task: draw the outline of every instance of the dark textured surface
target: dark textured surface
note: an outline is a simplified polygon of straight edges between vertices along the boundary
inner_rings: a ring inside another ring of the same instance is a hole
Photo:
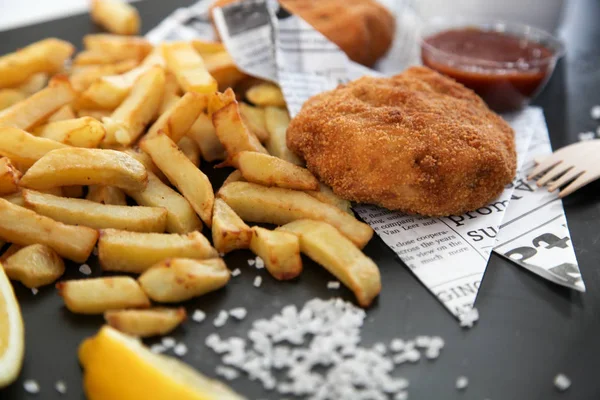
[[[364,251],[380,266],[384,286],[381,297],[369,311],[363,331],[363,344],[420,334],[439,334],[445,338],[446,346],[438,360],[400,367],[399,372],[411,380],[410,399],[541,400],[564,399],[591,400],[600,399],[600,225],[600,181],[565,199],[565,206],[573,240],[588,293],[580,294],[547,282],[495,255],[491,259],[477,302],[481,317],[475,329],[464,331],[434,297],[420,284],[379,239],[373,239]],[[81,373],[76,356],[77,347],[82,339],[95,333],[102,322],[102,318],[71,315],[64,308],[53,287],[42,288],[36,297],[17,283],[16,288],[26,324],[26,359],[19,382],[0,392],[0,399],[82,399]],[[561,62],[553,78],[537,103],[544,107],[554,147],[559,147],[577,140],[577,132],[594,129],[596,125],[589,117],[590,106],[600,103],[600,4],[597,0],[571,0],[566,26],[567,58]],[[251,283],[258,271],[246,265],[250,253],[240,252],[225,258],[230,268],[241,267],[242,275],[233,279],[226,289],[187,303],[188,310],[203,309],[210,316],[204,324],[189,322],[173,334],[177,339],[185,341],[190,350],[183,359],[211,377],[219,359],[202,344],[206,336],[215,329],[210,322],[219,310],[243,305],[249,309],[249,316],[242,322],[230,322],[219,332],[224,336],[244,334],[254,319],[270,316],[288,303],[299,305],[316,296],[329,297],[333,292],[326,289],[326,282],[332,278],[322,269],[307,261],[304,274],[297,282],[277,283],[261,270],[264,280],[261,289],[254,288]],[[83,34],[96,31],[86,15],[0,33],[0,54],[48,36],[61,37],[80,45]],[[145,29],[154,26],[171,10],[188,2],[182,1],[145,1],[138,4]],[[232,387],[249,398],[279,398],[272,393],[265,393],[254,383],[242,378],[233,382]],[[572,378],[573,386],[565,393],[558,393],[551,381],[560,371]],[[36,396],[26,394],[21,386],[27,378],[37,379],[41,386],[41,393]],[[458,375],[469,376],[469,388],[462,393],[453,388]],[[57,379],[64,379],[68,386],[68,395],[61,396],[52,388]],[[76,266],[72,265],[65,279],[80,277]],[[347,300],[353,299],[348,291],[343,289],[338,292]],[[93,265],[94,274],[98,273],[97,265]]]

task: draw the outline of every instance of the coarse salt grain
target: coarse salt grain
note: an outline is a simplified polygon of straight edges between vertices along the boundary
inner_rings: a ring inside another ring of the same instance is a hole
[[[255,267],[258,269],[263,269],[265,265],[264,266],[264,262],[262,258],[258,256],[256,256],[255,261]]]
[[[468,384],[468,378],[464,376],[459,376],[456,381],[456,385],[455,385],[457,390],[463,390],[467,388]]]
[[[262,278],[261,276],[257,276],[254,278],[253,285],[257,288],[261,286],[262,282]]]
[[[187,354],[188,350],[187,346],[183,343],[178,343],[174,348],[173,350],[174,354],[181,357]]]
[[[330,289],[339,289],[341,285],[339,281],[329,281],[327,284],[327,288]]]
[[[171,348],[175,346],[176,342],[174,338],[170,337],[163,337],[161,341],[162,345],[166,348]]]
[[[399,392],[394,396],[394,400],[407,400],[408,398],[408,392],[402,391],[403,392]]]
[[[560,391],[566,391],[571,385],[571,380],[565,375],[561,373],[554,378],[554,384],[556,388]]]
[[[218,365],[215,370],[216,374],[228,380],[233,380],[239,377],[239,372],[236,370],[232,368],[226,366]]]
[[[590,113],[590,114],[592,118],[597,120],[600,119],[600,105],[595,105],[591,108]]]
[[[399,339],[395,338],[397,339],[393,339],[390,344],[390,349],[395,352],[398,352],[404,349],[405,344],[403,340]]]
[[[584,141],[593,140],[595,137],[595,133],[591,131],[587,132],[582,132],[578,134],[578,140],[580,141]]]
[[[249,259],[247,262],[249,266],[254,266],[256,261],[254,260],[256,259]]]
[[[229,311],[229,315],[230,315],[238,320],[241,320],[245,318],[247,314],[247,310],[245,308],[241,307],[236,307],[238,308],[234,308]]]
[[[415,343],[417,347],[425,348],[429,346],[431,342],[431,338],[427,336],[417,336],[415,339]]]
[[[93,272],[92,271],[89,265],[85,264],[82,264],[79,268],[80,273],[84,274],[85,275],[89,275]]]
[[[459,322],[461,327],[466,327],[470,328],[473,327],[474,323],[479,320],[479,314],[477,309],[473,307],[469,310],[459,315]]]
[[[235,269],[231,272],[231,274],[234,278],[235,277],[239,276],[241,274],[241,270],[238,268],[237,268]]]
[[[378,342],[373,345],[373,350],[382,355],[385,354],[387,350],[385,344]]]
[[[192,315],[192,320],[198,323],[203,322],[206,318],[206,313],[200,310],[196,309]]]
[[[219,328],[225,325],[227,321],[228,317],[228,312],[223,310],[221,310],[217,316],[213,321],[213,325],[218,328]]]
[[[61,380],[60,380],[55,383],[55,390],[61,394],[66,394],[67,390],[67,386],[65,382]]]
[[[31,291],[33,295],[37,295],[39,291],[37,288],[31,288]]]
[[[40,387],[37,381],[36,381],[32,379],[29,379],[24,381],[23,388],[24,386],[25,391],[31,394],[36,394],[40,392]]]

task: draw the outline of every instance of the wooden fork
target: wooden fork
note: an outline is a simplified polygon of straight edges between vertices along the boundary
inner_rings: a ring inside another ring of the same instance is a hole
[[[537,180],[537,186],[542,187],[549,183],[548,190],[551,192],[562,186],[571,183],[559,192],[559,197],[564,197],[593,181],[600,178],[600,139],[595,139],[576,143],[562,148],[547,156],[535,160],[537,165],[527,178],[532,179],[543,173]]]

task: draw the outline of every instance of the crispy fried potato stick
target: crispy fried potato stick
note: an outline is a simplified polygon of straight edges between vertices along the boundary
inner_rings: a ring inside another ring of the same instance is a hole
[[[242,151],[253,151],[267,154],[267,150],[261,145],[259,141],[246,127],[240,115],[237,102],[233,102],[215,112],[212,118],[216,134],[226,150],[230,159],[238,153]]]
[[[131,336],[144,337],[149,337],[159,335],[165,335],[172,331],[186,319],[187,315],[184,306],[177,308],[162,308],[119,310],[109,310],[104,313],[104,317],[107,323],[114,328]]]
[[[100,144],[106,133],[105,129],[102,123],[91,117],[83,117],[74,119],[64,120],[53,122],[40,126],[34,130],[35,135],[39,137],[50,139],[63,143],[70,146],[88,148],[96,148]]]
[[[121,35],[134,35],[139,33],[141,22],[139,14],[135,7],[121,0],[91,0],[91,6],[90,13],[92,20],[106,29],[110,32]]]
[[[250,242],[252,238],[252,231],[250,227],[244,223],[242,219],[221,199],[216,199],[214,205],[212,227],[212,235],[213,243],[217,251],[224,254],[237,249],[246,249],[250,246]]]
[[[88,34],[83,37],[83,43],[85,48],[90,51],[100,53],[111,62],[120,61],[126,59],[134,59],[141,61],[152,51],[153,47],[151,43],[143,37],[137,36],[128,36],[109,34]]]
[[[66,104],[60,108],[48,118],[47,122],[49,123],[52,122],[56,122],[64,120],[74,119],[78,117],[77,116],[74,111],[71,105],[70,104]]]
[[[251,240],[250,249],[257,255],[262,258],[269,273],[275,278],[279,280],[287,280],[296,278],[302,271],[302,263],[300,255],[300,246],[298,237],[294,234],[282,231],[272,231],[258,227],[252,227],[253,236]]]
[[[304,166],[304,162],[286,146],[286,134],[287,128],[290,122],[290,119],[286,110],[276,107],[265,107],[265,124],[269,133],[269,137],[265,144],[269,154],[280,158],[299,166]]]
[[[111,205],[115,205],[126,206],[127,204],[125,193],[120,189],[116,187],[112,186],[96,185],[90,185],[88,188],[88,192],[86,196],[86,199],[94,202],[104,204]]]
[[[68,148],[68,146],[51,139],[39,138],[20,129],[11,127],[0,127],[0,155],[10,158],[19,168],[26,169],[30,167],[37,161],[49,152],[57,149]]]
[[[201,113],[196,120],[188,132],[187,135],[197,143],[200,149],[203,159],[209,162],[217,160],[222,160],[226,158],[225,149],[216,134],[211,118],[206,113]]]
[[[284,107],[286,106],[285,100],[283,94],[277,85],[265,82],[251,87],[246,93],[246,97],[249,101],[258,106],[263,107],[269,106]]]
[[[168,68],[176,77],[179,84],[184,91],[188,92],[209,93],[216,92],[218,88],[217,82],[209,73],[201,56],[197,53],[189,42],[174,42],[162,45],[163,54]]]
[[[159,130],[171,138],[176,144],[188,132],[202,111],[206,107],[207,101],[207,97],[201,94],[192,92],[188,92],[182,97],[167,111],[160,116],[147,132],[145,138],[151,138],[157,135]]]
[[[9,158],[3,157],[0,160],[0,195],[5,195],[17,192],[19,188],[18,184],[22,174],[11,162]]]
[[[19,281],[28,288],[37,288],[54,282],[63,275],[65,268],[63,260],[53,249],[46,245],[40,244],[34,244],[22,248],[3,261],[4,270],[10,279]]]

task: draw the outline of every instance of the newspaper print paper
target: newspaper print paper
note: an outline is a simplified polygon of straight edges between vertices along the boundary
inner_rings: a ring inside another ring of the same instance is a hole
[[[543,189],[537,189],[523,178],[532,165],[534,156],[551,152],[547,130],[541,109],[529,108],[523,112],[505,117],[516,131],[519,161],[523,166],[517,178],[498,199],[486,206],[464,215],[437,219],[405,215],[369,205],[356,206],[355,210],[399,256],[423,283],[457,317],[471,309],[492,250],[544,278],[583,292],[584,287],[571,243],[561,201]],[[311,96],[363,75],[381,75],[349,60],[342,51],[304,21],[280,9],[275,2],[270,4],[264,0],[246,0],[214,11],[213,16],[221,38],[239,68],[251,74],[280,84],[292,117],[299,111],[303,102]],[[202,1],[189,8],[178,10],[147,35],[153,42],[194,38],[212,39],[214,34],[206,11],[210,2]],[[410,9],[400,6],[402,25],[396,34],[394,48],[377,66],[384,72],[391,73],[393,66],[416,62],[415,38],[418,34],[418,21]],[[522,232],[524,226],[539,228]]]

